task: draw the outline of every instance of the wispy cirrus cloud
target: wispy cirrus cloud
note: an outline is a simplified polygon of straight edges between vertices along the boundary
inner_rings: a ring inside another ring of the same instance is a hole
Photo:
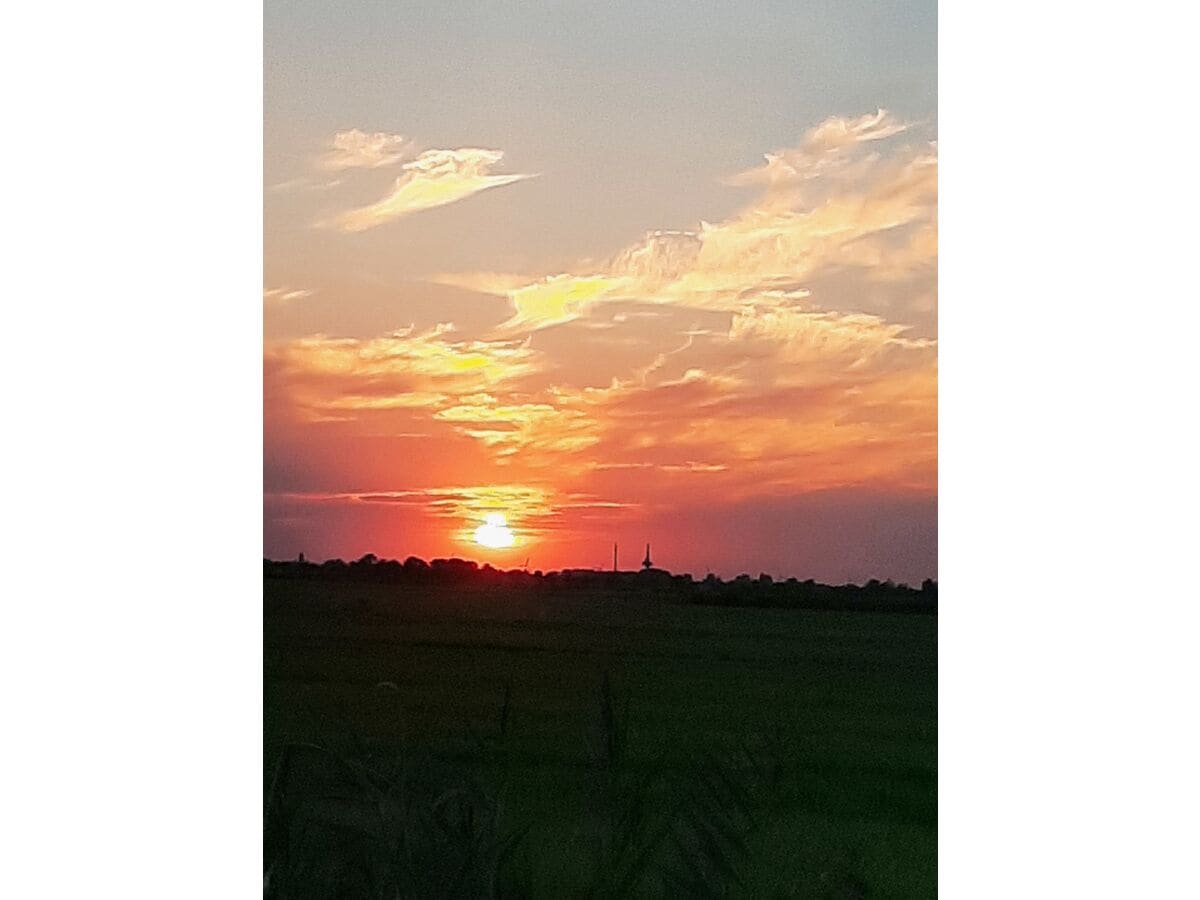
[[[909,125],[898,121],[890,112],[880,109],[875,113],[854,118],[830,117],[805,133],[797,147],[764,154],[765,163],[761,166],[729,177],[726,182],[733,185],[746,185],[790,183],[815,179],[846,166],[860,145],[893,137],[909,129]]]
[[[354,170],[374,170],[400,166],[403,173],[394,180],[388,193],[376,202],[316,221],[316,226],[352,233],[364,231],[417,212],[456,202],[488,189],[535,177],[531,174],[493,172],[504,156],[503,151],[472,147],[419,150],[418,144],[404,135],[388,132],[368,132],[355,128],[334,133],[322,153],[312,163],[315,172],[298,176],[271,186],[269,192],[329,190],[345,183]]]
[[[578,459],[597,490],[615,490],[615,478],[639,478],[638,491],[648,497],[673,488],[655,481],[656,473],[710,478],[716,495],[746,497],[774,492],[801,493],[855,484],[930,491],[936,486],[937,418],[936,341],[906,336],[907,329],[870,315],[751,307],[733,316],[728,333],[708,335],[656,360],[656,364],[604,387],[555,388],[551,392],[553,406],[595,426],[587,457]],[[556,464],[567,467],[572,461],[560,456]]]
[[[404,174],[396,179],[388,194],[373,204],[348,211],[336,217],[330,224],[345,232],[361,232],[415,213],[459,201],[485,190],[506,185],[536,176],[529,174],[501,174],[492,172],[504,156],[503,151],[475,148],[427,150],[410,162],[403,164]]]
[[[371,339],[335,338],[319,335],[267,345],[265,356],[268,394],[278,390],[295,412],[310,419],[395,409],[426,409],[432,411],[456,402],[457,397],[521,379],[538,370],[541,360],[526,342],[488,342],[455,339],[452,326],[442,325],[418,333],[412,327]]]
[[[308,175],[304,175],[271,185],[266,188],[267,193],[276,194],[297,191],[311,192],[326,191],[339,186],[344,183],[344,179],[339,177],[332,180],[313,181]]]
[[[377,168],[395,164],[412,155],[415,149],[415,144],[403,135],[383,132],[367,133],[356,128],[336,133],[332,138],[330,148],[319,158],[318,165],[325,170],[336,171],[355,168]]]
[[[307,173],[270,186],[266,189],[272,193],[299,191],[326,191],[344,184],[351,169],[375,169],[394,165],[414,155],[416,144],[402,135],[384,132],[367,133],[355,128],[335,133],[322,153],[315,160],[314,167],[320,174],[319,178]]]
[[[767,154],[765,164],[730,177],[727,183],[760,188],[760,196],[738,214],[718,223],[702,222],[696,231],[653,231],[599,267],[591,266],[530,280],[493,272],[439,276],[434,280],[507,297],[514,313],[497,334],[512,335],[574,321],[602,302],[637,301],[733,312],[749,304],[791,306],[801,296],[820,306],[830,277],[877,308],[892,312],[915,308],[931,319],[937,255],[937,160],[935,144],[919,141],[899,146],[884,143],[911,130],[882,109],[860,118],[829,118],[808,131],[796,147]],[[830,297],[830,307],[845,303],[845,296]]]
[[[279,306],[314,295],[317,291],[309,289],[295,289],[284,286],[279,288],[263,288],[263,300],[264,306],[269,307]]]
[[[518,452],[532,463],[576,453],[598,443],[599,423],[583,411],[566,408],[547,402],[504,402],[493,395],[464,396],[458,404],[440,409],[434,418],[453,423],[460,433],[480,441],[495,452],[497,463],[506,464]]]

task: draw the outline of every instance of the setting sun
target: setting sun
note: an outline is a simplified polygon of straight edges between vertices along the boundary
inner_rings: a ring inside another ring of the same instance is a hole
[[[475,529],[474,536],[476,543],[482,546],[494,549],[512,547],[515,542],[515,536],[512,530],[506,525],[506,518],[503,514],[494,513],[486,515],[484,524]]]

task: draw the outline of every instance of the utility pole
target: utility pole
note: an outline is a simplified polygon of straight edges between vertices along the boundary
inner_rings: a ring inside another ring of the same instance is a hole
[[[618,570],[618,546],[616,542],[614,542],[613,549],[613,571],[615,574]]]

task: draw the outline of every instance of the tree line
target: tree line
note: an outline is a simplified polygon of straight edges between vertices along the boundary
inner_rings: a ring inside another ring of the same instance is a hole
[[[402,561],[367,554],[351,562],[333,558],[324,562],[264,560],[264,577],[272,579],[317,579],[333,581],[364,581],[403,586],[452,587],[457,589],[543,591],[553,592],[572,591],[614,592],[673,602],[729,606],[937,613],[937,582],[928,578],[917,587],[888,580],[872,579],[863,584],[831,585],[793,578],[776,580],[764,573],[755,578],[745,573],[727,581],[710,574],[699,580],[688,574],[674,574],[658,568],[626,573],[587,569],[552,571],[503,570],[458,558],[425,560],[412,556]]]

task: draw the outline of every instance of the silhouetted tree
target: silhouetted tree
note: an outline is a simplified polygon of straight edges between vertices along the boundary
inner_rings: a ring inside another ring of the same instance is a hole
[[[424,560],[414,556],[410,556],[403,562],[403,567],[406,574],[413,574],[420,575],[429,572],[429,564]]]
[[[671,602],[760,607],[937,613],[937,582],[926,578],[918,590],[905,584],[871,579],[861,586],[851,583],[836,586],[821,584],[810,578],[801,582],[792,576],[778,583],[765,572],[755,579],[743,572],[727,583],[711,572],[699,583],[689,574],[674,574],[658,569],[622,573],[585,569],[554,571],[499,570],[492,566],[458,558],[436,559],[429,563],[411,555],[402,563],[368,553],[349,564],[338,558],[319,564],[294,560],[278,562],[264,559],[264,579],[350,578],[400,584],[409,583],[442,584],[476,590],[531,590],[555,595],[569,591],[593,591],[597,588]]]

